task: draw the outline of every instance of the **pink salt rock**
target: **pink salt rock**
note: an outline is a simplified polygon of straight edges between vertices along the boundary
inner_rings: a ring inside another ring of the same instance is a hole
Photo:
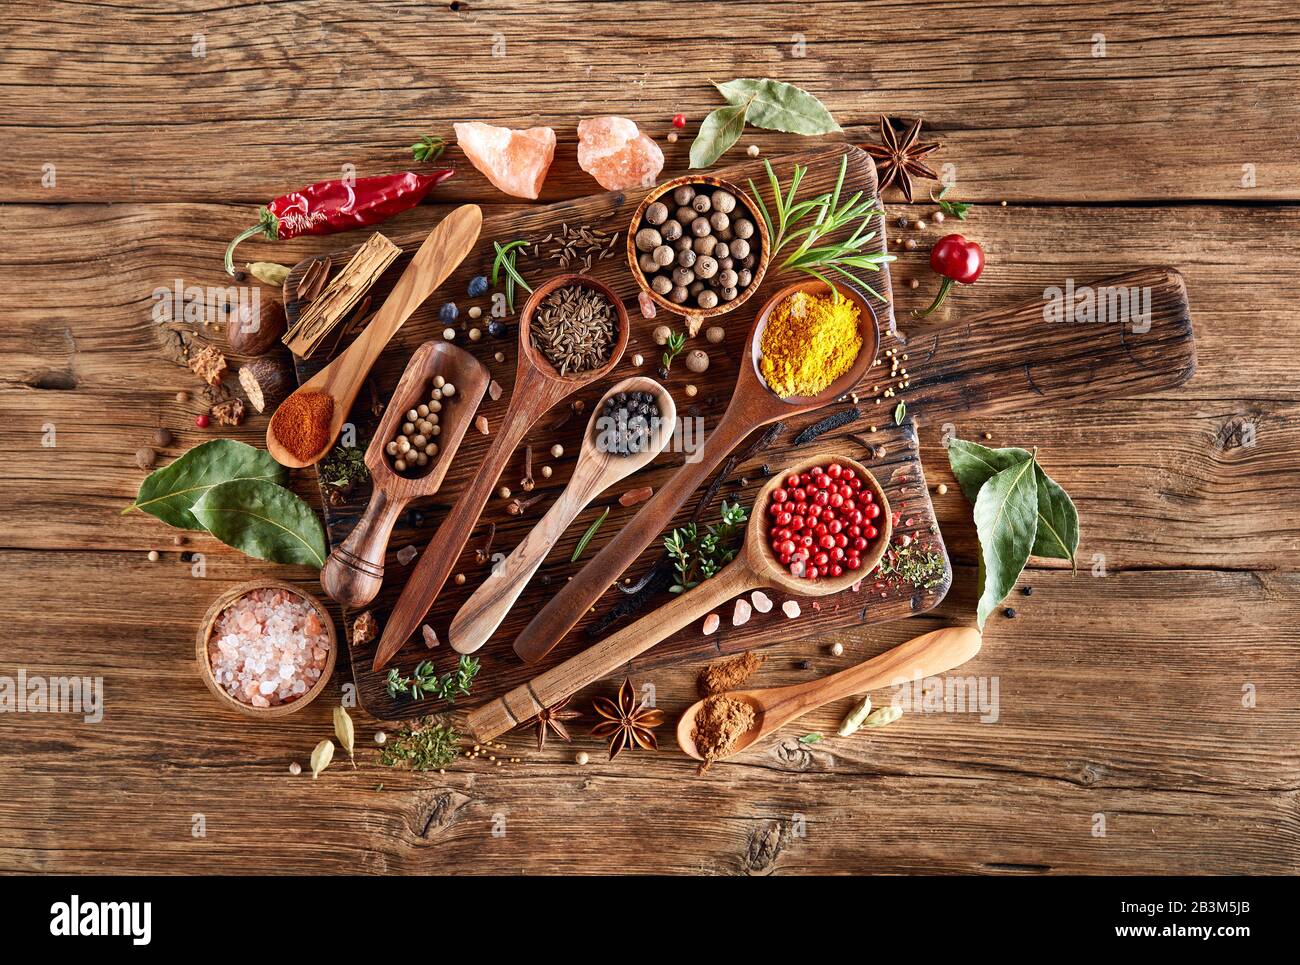
[[[520,198],[537,199],[553,159],[556,142],[555,132],[547,126],[518,130],[475,122],[453,124],[458,144],[476,169],[483,173],[494,186],[506,193]]]
[[[653,185],[664,164],[664,155],[654,140],[640,132],[634,121],[614,115],[581,120],[577,128],[579,140],[577,155],[580,168],[594,177],[605,190],[621,190],[634,187],[648,187]]]

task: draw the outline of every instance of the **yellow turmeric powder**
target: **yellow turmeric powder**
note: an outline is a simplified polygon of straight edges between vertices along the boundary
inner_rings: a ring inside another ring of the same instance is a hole
[[[798,290],[777,305],[773,310],[761,340],[760,370],[769,387],[782,398],[813,396],[823,391],[852,367],[863,345],[859,330],[859,309],[854,302],[833,292],[825,297]]]

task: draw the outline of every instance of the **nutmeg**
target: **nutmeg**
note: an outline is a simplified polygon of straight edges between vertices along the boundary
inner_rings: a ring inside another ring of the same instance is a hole
[[[286,319],[283,305],[279,300],[259,296],[257,300],[259,308],[257,320],[247,319],[238,311],[231,312],[226,328],[227,343],[234,354],[246,356],[259,356],[265,354],[277,344],[286,332]]]
[[[292,388],[292,374],[287,363],[279,358],[270,356],[254,359],[240,367],[238,371],[238,380],[253,408],[259,413],[263,412],[269,407],[275,407],[288,395]]]

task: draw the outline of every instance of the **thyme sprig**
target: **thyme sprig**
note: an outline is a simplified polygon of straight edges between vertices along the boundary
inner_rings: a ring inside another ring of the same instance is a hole
[[[386,682],[388,695],[393,698],[406,693],[414,701],[429,695],[454,704],[456,698],[470,693],[474,679],[481,666],[476,658],[462,655],[455,669],[440,677],[431,660],[425,660],[416,665],[410,677],[402,677],[396,668],[391,668]]]
[[[673,530],[663,540],[674,566],[675,582],[670,588],[670,592],[681,593],[691,589],[713,576],[736,557],[748,518],[747,509],[741,503],[729,504],[723,499],[719,524],[708,526],[702,534],[694,522]]]
[[[685,346],[687,337],[685,332],[670,332],[667,339],[665,351],[662,358],[663,368],[665,372],[669,371],[673,360],[681,353]]]
[[[878,233],[868,228],[873,217],[885,214],[874,197],[865,197],[860,190],[842,202],[841,197],[847,170],[847,153],[842,159],[834,190],[809,199],[797,200],[798,189],[808,169],[796,163],[788,186],[784,191],[769,161],[763,160],[771,188],[772,210],[764,201],[761,193],[750,178],[749,186],[771,237],[771,260],[781,269],[794,269],[831,285],[830,275],[836,274],[851,281],[883,301],[882,296],[856,274],[864,270],[876,270],[896,258],[891,254],[864,252],[865,247]],[[826,240],[833,234],[847,228],[860,218],[861,222],[845,239],[835,242]],[[789,244],[795,249],[778,262],[778,254]]]
[[[412,155],[416,162],[433,162],[445,151],[445,139],[437,135],[423,135],[420,140],[411,146]]]

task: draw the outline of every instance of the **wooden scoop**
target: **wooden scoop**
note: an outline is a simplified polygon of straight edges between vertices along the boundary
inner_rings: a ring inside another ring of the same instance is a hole
[[[663,386],[650,378],[634,377],[619,382],[603,397],[590,418],[570,481],[561,495],[512,553],[480,586],[456,614],[449,629],[449,645],[459,653],[471,653],[479,649],[497,628],[558,539],[582,510],[598,493],[649,464],[663,449],[672,437],[676,418],[675,404]],[[608,452],[601,444],[604,428],[599,424],[605,401],[621,392],[647,392],[654,395],[661,416],[641,452],[625,455]]]
[[[518,362],[510,404],[484,461],[428,544],[388,620],[374,658],[373,669],[379,671],[398,652],[432,606],[455,565],[505,465],[521,440],[540,416],[567,396],[608,374],[619,362],[629,339],[629,322],[622,301],[611,289],[588,275],[572,274],[558,276],[538,288],[523,306],[518,327]],[[564,377],[533,347],[529,329],[533,315],[542,301],[557,288],[576,284],[602,292],[614,306],[618,325],[617,340],[606,363],[597,369]]]
[[[981,646],[981,634],[973,628],[945,628],[919,636],[856,666],[823,678],[785,687],[726,692],[726,696],[750,704],[756,713],[753,726],[737,739],[725,756],[712,759],[720,760],[735,754],[801,716],[826,704],[846,697],[943,673],[965,663],[977,654]],[[694,740],[696,719],[706,700],[700,700],[686,710],[679,721],[676,733],[678,745],[689,757],[704,760]]]
[[[679,507],[733,448],[755,428],[827,405],[856,386],[874,361],[879,347],[879,331],[873,311],[863,295],[846,285],[838,286],[842,294],[858,306],[862,346],[852,368],[819,395],[783,399],[767,387],[759,371],[761,338],[773,309],[788,296],[800,290],[826,295],[830,286],[815,280],[792,284],[774,294],[759,311],[749,336],[749,364],[741,364],[737,385],[725,414],[703,446],[698,459],[687,461],[641,510],[584,568],[543,607],[514,642],[514,650],[525,662],[536,662],[548,653],[593,605],[606,588],[634,562],[646,546],[659,537]]]
[[[891,512],[884,491],[868,470],[855,460],[840,456],[819,456],[804,459],[774,475],[755,498],[741,553],[718,573],[616,633],[468,715],[468,727],[478,741],[491,740],[594,681],[612,673],[632,659],[738,594],[760,587],[781,589],[800,596],[822,596],[844,591],[875,570],[892,537]],[[862,554],[862,568],[834,577],[822,577],[815,580],[796,578],[774,557],[765,535],[771,492],[783,484],[786,476],[832,460],[857,471],[880,508],[877,535]]]
[[[308,459],[300,460],[288,451],[273,431],[274,420],[267,428],[267,449],[276,461],[289,468],[301,468],[314,464],[330,450],[349,413],[362,383],[385,346],[419,305],[442,284],[468,254],[478,237],[483,215],[478,206],[470,204],[455,209],[434,228],[414,255],[388,297],[365,329],[346,350],[292,394],[323,393],[334,399],[326,443]]]
[[[326,594],[348,608],[360,608],[374,599],[383,583],[386,550],[393,526],[411,500],[437,493],[491,379],[488,370],[468,352],[440,339],[423,343],[413,354],[391,398],[383,418],[363,457],[372,477],[373,491],[368,507],[344,542],[333,549],[319,577]],[[456,387],[456,395],[442,406],[437,454],[428,465],[412,473],[397,473],[384,447],[395,437],[407,411],[429,400],[431,381],[437,374]]]

